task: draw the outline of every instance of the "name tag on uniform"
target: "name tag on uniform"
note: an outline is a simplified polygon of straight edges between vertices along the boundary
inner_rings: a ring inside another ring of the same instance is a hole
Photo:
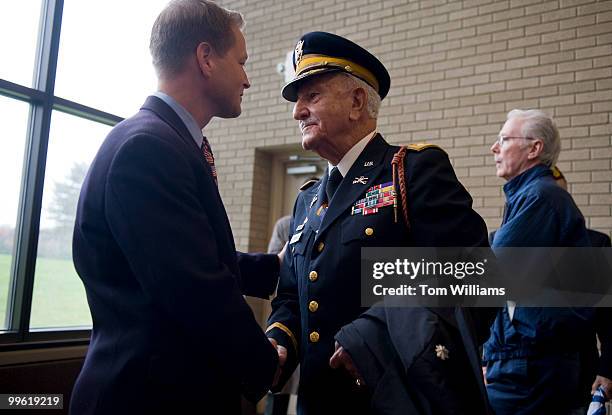
[[[302,232],[301,232],[294,234],[291,238],[289,244],[293,244],[299,241],[302,235]]]

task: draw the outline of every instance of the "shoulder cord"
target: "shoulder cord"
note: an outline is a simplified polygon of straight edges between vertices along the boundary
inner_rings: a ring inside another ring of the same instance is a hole
[[[408,219],[407,194],[404,170],[404,159],[408,148],[403,145],[398,152],[394,154],[392,162],[393,186],[395,195],[397,195],[398,181],[399,178],[399,194],[401,198],[401,204],[403,216],[406,225],[410,230],[410,223]],[[394,219],[396,223],[398,222],[397,211],[397,196],[394,199]]]

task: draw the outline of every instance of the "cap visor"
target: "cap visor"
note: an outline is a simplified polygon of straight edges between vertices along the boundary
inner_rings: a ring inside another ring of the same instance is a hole
[[[298,76],[284,86],[281,93],[283,97],[288,101],[292,102],[296,102],[297,98],[298,90],[301,84],[308,78],[326,73],[343,71],[339,68],[335,68],[331,67],[329,68],[319,68],[309,71],[303,73]]]

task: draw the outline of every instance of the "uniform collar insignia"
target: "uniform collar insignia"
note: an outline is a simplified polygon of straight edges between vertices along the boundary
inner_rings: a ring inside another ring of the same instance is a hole
[[[364,176],[359,176],[361,177],[357,177],[353,180],[352,184],[366,184],[368,179],[368,178]]]
[[[364,167],[370,167],[374,165],[374,162],[372,161],[367,161],[364,163]]]

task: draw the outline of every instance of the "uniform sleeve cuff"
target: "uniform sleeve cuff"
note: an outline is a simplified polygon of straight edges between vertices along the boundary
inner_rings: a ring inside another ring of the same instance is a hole
[[[288,327],[283,324],[279,322],[273,322],[266,330],[266,335],[271,338],[274,338],[280,344],[286,347],[291,346],[296,355],[298,355],[298,343],[296,338],[292,331]]]

